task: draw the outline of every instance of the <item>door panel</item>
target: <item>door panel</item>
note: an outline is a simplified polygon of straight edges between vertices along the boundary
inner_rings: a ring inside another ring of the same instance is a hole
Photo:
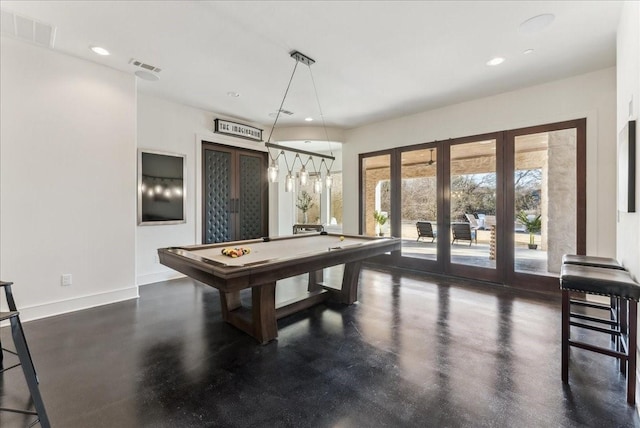
[[[498,163],[498,136],[464,140],[460,143],[456,142],[449,146],[448,166],[449,184],[448,196],[449,206],[449,238],[450,252],[448,270],[454,274],[496,281],[501,280],[502,274],[498,269],[500,265],[498,246],[501,231],[500,220],[502,216],[499,200],[501,191],[499,184]]]
[[[390,222],[387,220],[391,212],[391,154],[383,154],[364,158],[361,165],[362,171],[361,175],[363,194],[362,209],[363,221],[361,224],[361,233],[368,235],[385,235],[389,236],[390,230]],[[376,221],[375,213],[379,214],[378,218],[381,221]],[[384,222],[381,219],[387,218]]]
[[[521,287],[537,290],[552,291],[558,288],[557,279],[563,254],[585,254],[586,218],[586,119],[577,120],[511,131],[507,133],[507,148],[506,153],[512,172],[507,184],[507,221],[513,221],[514,229],[507,244],[508,256],[508,283],[516,283]],[[538,217],[539,227],[534,226]]]
[[[232,155],[230,151],[204,149],[203,154],[204,167],[203,172],[203,229],[203,243],[211,243],[226,242],[233,239],[232,232],[233,228],[231,214],[231,195],[232,191],[231,184]]]
[[[264,236],[263,219],[263,214],[265,210],[265,205],[263,184],[266,173],[263,166],[263,157],[245,153],[239,153],[239,192],[237,206],[239,225],[238,224],[239,234],[237,238],[241,240],[258,238]]]
[[[438,214],[438,149],[434,146],[415,150],[403,151],[401,155],[401,168],[400,172],[401,188],[401,226],[400,233],[393,235],[402,237],[402,256],[406,258],[437,261],[438,257]]]

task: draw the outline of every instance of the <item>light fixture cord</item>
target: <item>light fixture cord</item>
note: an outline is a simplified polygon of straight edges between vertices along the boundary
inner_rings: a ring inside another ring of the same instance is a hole
[[[332,156],[334,156],[332,149],[331,140],[330,142],[326,126],[325,120],[319,99],[318,93],[314,77],[313,78],[313,73],[310,66],[308,66],[311,78],[311,79],[314,89],[316,100],[318,107],[322,123],[323,128],[329,147],[331,155]]]
[[[282,156],[283,155],[285,162],[286,167],[287,169],[287,173],[290,174],[292,173],[293,166],[295,166],[295,157],[291,168],[289,166],[288,161],[286,155],[285,153],[284,155],[284,151],[281,151]]]
[[[270,143],[273,132],[275,128],[281,112],[285,101],[291,84],[297,68],[298,62],[296,59],[295,64],[291,76],[283,97],[282,101],[278,110],[276,114],[276,116],[268,138],[267,143]]]

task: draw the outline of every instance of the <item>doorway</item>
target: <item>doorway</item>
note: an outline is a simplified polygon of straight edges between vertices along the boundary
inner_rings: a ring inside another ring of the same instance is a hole
[[[361,199],[361,233],[396,236],[402,238],[402,249],[389,256],[394,264],[407,268],[507,284],[516,287],[547,291],[556,291],[561,257],[564,253],[584,254],[586,247],[586,119],[570,121],[405,147],[360,155]],[[386,228],[377,224],[377,214],[385,214],[387,221]]]

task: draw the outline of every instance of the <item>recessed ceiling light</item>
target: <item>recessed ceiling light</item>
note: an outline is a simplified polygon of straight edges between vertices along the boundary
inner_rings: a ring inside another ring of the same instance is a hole
[[[229,97],[233,97],[236,98],[240,96],[240,94],[238,92],[231,91],[227,92],[227,94]]]
[[[160,77],[156,74],[147,71],[139,70],[134,73],[134,74],[142,79],[149,81],[158,81]]]
[[[523,54],[528,55],[534,52],[534,49],[525,49],[527,50],[523,51]]]
[[[110,53],[107,49],[97,46],[90,46],[90,49],[95,53],[99,55],[104,56],[110,55]]]
[[[528,19],[521,23],[519,26],[520,31],[524,33],[536,33],[541,31],[550,25],[554,21],[555,17],[553,14],[541,14]]]
[[[311,117],[306,117],[304,120],[308,122],[313,121],[313,118]]]
[[[505,60],[505,58],[499,57],[494,57],[486,63],[487,65],[492,66],[496,66],[503,63]]]

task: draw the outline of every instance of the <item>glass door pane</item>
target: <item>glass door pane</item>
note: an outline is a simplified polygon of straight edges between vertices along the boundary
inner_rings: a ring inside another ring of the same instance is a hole
[[[550,275],[559,273],[562,254],[568,253],[575,254],[577,247],[576,230],[577,184],[576,180],[577,162],[577,135],[575,127],[569,129],[516,136],[514,140],[514,216],[515,220],[514,259],[514,271],[542,275]]]
[[[450,191],[451,253],[450,260],[452,264],[468,265],[492,269],[496,269],[496,247],[497,239],[496,204],[496,139],[454,145],[450,146]]]
[[[363,234],[372,236],[376,235],[385,236],[390,236],[390,228],[389,215],[391,211],[391,177],[390,173],[391,159],[391,154],[385,154],[376,156],[366,157],[362,159],[363,207]]]
[[[437,226],[438,222],[437,211],[437,149],[433,147],[424,149],[401,152],[401,222],[402,256],[414,258],[437,260]]]
[[[297,186],[297,192],[295,204],[297,209],[296,222],[298,224],[321,224],[321,193],[317,193],[314,188],[314,183],[319,174],[310,173],[306,184],[300,184],[298,175],[296,182]]]

